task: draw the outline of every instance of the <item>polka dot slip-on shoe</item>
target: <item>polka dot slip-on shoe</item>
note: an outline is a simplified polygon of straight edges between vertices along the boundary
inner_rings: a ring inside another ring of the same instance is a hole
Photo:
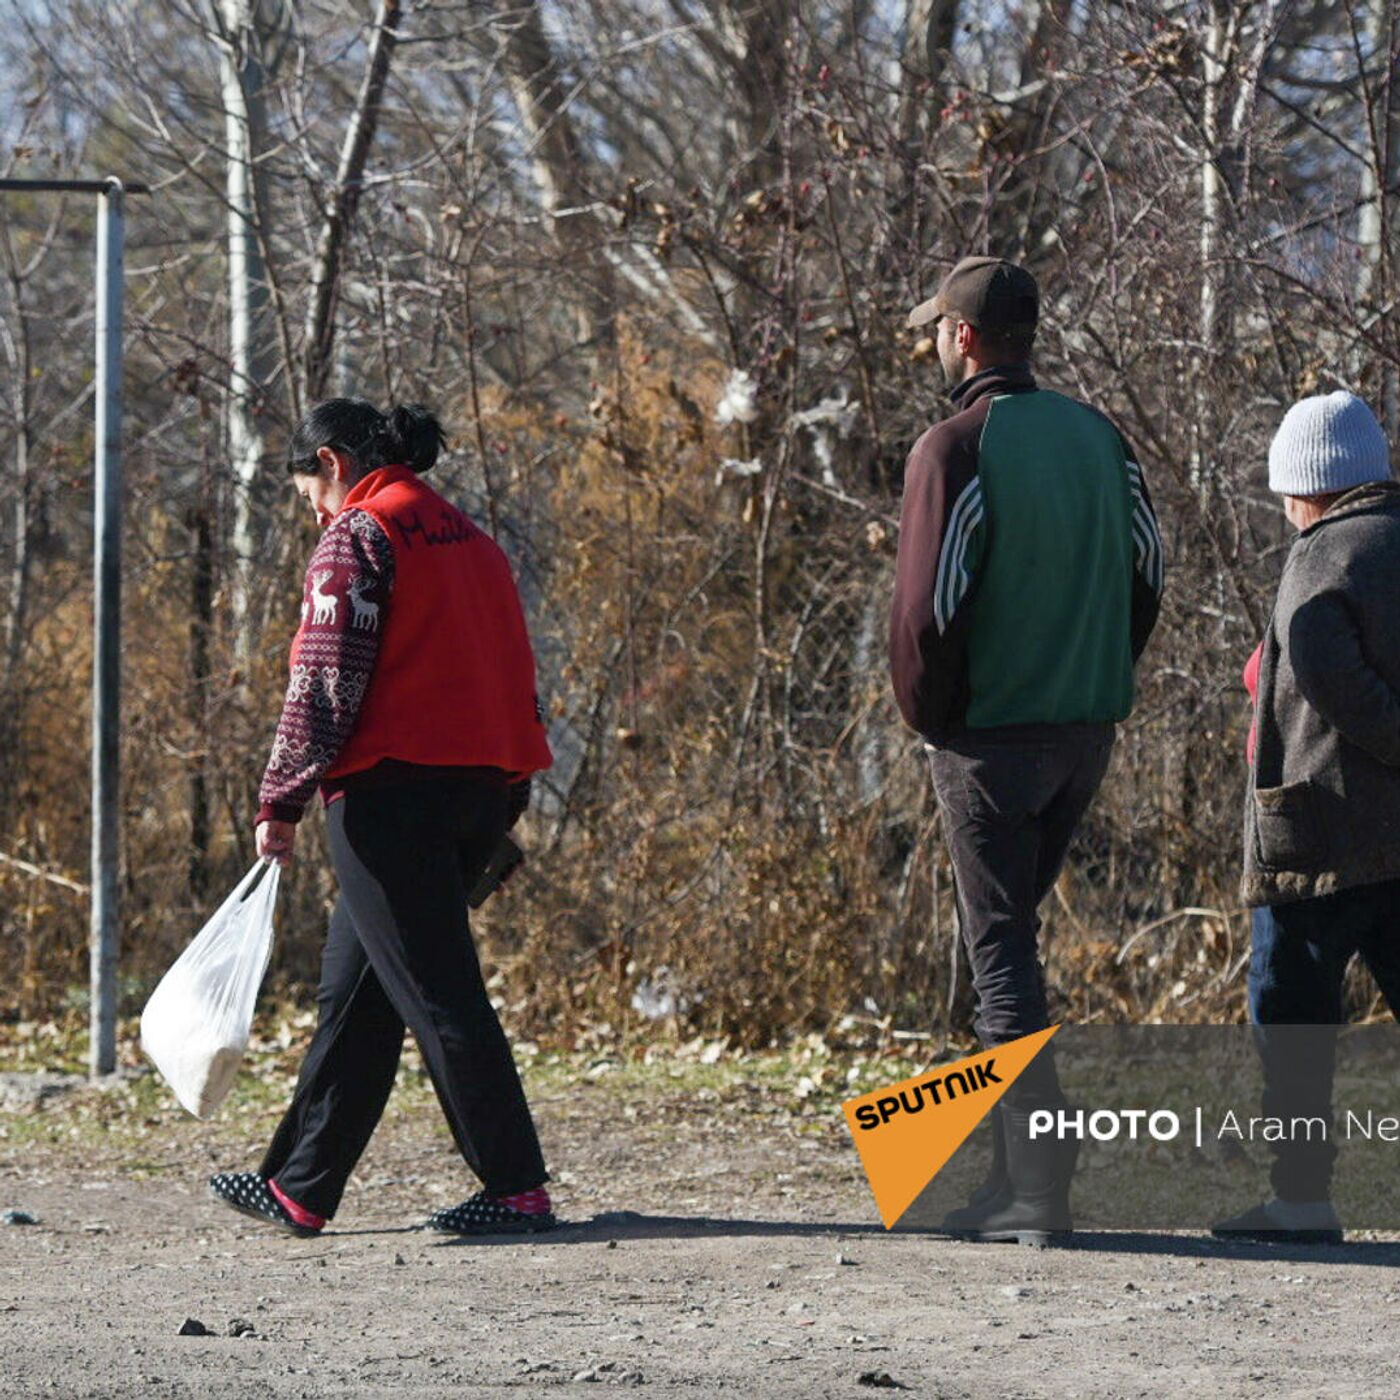
[[[217,1200],[254,1219],[269,1223],[300,1237],[313,1237],[320,1233],[320,1226],[298,1223],[288,1212],[273,1194],[265,1178],[254,1172],[216,1174],[209,1179],[210,1192]]]
[[[455,1207],[434,1212],[426,1221],[426,1228],[437,1232],[461,1235],[482,1235],[541,1232],[556,1228],[558,1221],[552,1211],[526,1213],[514,1209],[481,1191]]]

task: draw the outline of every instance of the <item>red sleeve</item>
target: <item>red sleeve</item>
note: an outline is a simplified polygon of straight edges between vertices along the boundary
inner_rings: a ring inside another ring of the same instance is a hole
[[[1264,643],[1262,641],[1250,656],[1243,669],[1243,683],[1250,699],[1252,708],[1257,704],[1258,683]],[[1246,748],[1247,761],[1252,765],[1257,733],[1257,715],[1252,713]]]
[[[291,677],[269,760],[260,786],[258,820],[298,821],[321,780],[351,736],[377,660],[380,634],[392,591],[394,567],[392,545],[372,515],[353,508],[338,515],[322,535],[307,570],[302,607],[302,626],[293,644]]]
[[[1257,701],[1258,681],[1264,643],[1262,641],[1256,648],[1247,661],[1243,671],[1243,683],[1252,703]]]

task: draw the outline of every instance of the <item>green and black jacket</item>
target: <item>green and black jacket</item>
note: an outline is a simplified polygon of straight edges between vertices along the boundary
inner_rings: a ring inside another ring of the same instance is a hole
[[[1133,701],[1133,667],[1156,622],[1164,579],[1162,538],[1141,469],[1114,425],[1095,408],[1038,387],[1028,366],[990,368],[960,384],[952,395],[957,412],[922,435],[910,454],[906,469],[890,636],[890,672],[899,706],[908,723],[935,744],[958,732],[1027,725],[1115,722],[1128,716]]]

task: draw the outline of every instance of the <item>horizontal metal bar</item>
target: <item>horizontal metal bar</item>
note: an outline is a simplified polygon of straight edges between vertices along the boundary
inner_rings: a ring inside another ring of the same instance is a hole
[[[110,180],[77,180],[0,178],[0,191],[55,191],[105,194],[113,187]],[[121,188],[125,194],[150,194],[149,186],[141,183],[131,183],[121,182]]]

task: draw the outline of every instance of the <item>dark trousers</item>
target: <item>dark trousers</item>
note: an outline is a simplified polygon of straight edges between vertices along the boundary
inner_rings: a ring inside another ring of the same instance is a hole
[[[1263,1115],[1285,1119],[1322,1119],[1326,1135],[1293,1133],[1274,1145],[1271,1181],[1275,1193],[1283,1200],[1310,1201],[1328,1198],[1336,1150],[1333,1142],[1332,1095],[1338,1026],[1343,1018],[1342,994],[1347,965],[1358,954],[1373,974],[1393,1014],[1400,1005],[1400,879],[1348,889],[1329,895],[1254,909],[1247,997],[1264,1070]]]
[[[1038,943],[1038,906],[1056,881],[1073,835],[1106,772],[1114,738],[1112,724],[1025,727],[1015,730],[969,732],[928,755],[954,874],[961,931],[977,1005],[975,1029],[983,1046],[993,1046],[1043,1029],[1050,1023]],[[1049,1046],[1011,1088],[1028,1101],[1059,1098]]]
[[[468,925],[467,893],[505,832],[508,800],[504,786],[472,777],[351,790],[327,811],[331,856],[341,890],[322,958],[318,1022],[294,1095],[260,1168],[291,1198],[319,1215],[333,1216],[351,1172],[380,1118],[396,1075],[406,1025],[414,1033],[456,1143],[465,1160],[493,1195],[534,1189],[547,1179],[538,1140],[508,1043],[487,995]]]

